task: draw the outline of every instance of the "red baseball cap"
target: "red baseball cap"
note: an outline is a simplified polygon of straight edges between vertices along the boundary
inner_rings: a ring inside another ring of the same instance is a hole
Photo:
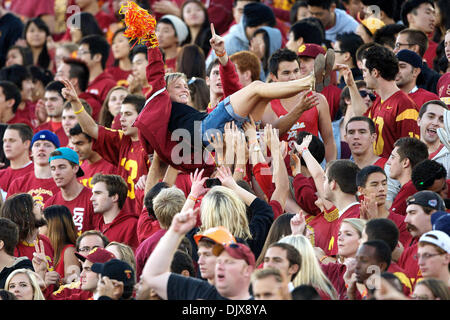
[[[104,263],[110,260],[115,258],[114,254],[102,248],[94,248],[89,252],[87,256],[82,255],[81,253],[75,252],[75,254],[79,260],[83,261],[87,260],[94,263]]]
[[[296,54],[300,57],[308,57],[315,58],[320,54],[326,54],[326,53],[325,49],[321,46],[316,44],[308,43],[307,43],[300,46]]]
[[[230,243],[232,244],[223,245],[217,244],[213,247],[213,251],[212,251],[215,256],[219,256],[222,252],[224,250],[232,257],[236,259],[240,259],[245,260],[247,264],[253,267],[255,267],[255,257],[253,253],[248,246],[245,245],[241,243]]]

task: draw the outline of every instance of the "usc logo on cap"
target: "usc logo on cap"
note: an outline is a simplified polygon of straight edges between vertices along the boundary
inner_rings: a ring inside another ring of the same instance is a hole
[[[132,271],[130,270],[124,270],[124,272],[126,275],[127,279],[131,279],[131,275]]]
[[[298,53],[301,53],[305,51],[306,50],[306,46],[304,44],[300,46],[298,50]]]

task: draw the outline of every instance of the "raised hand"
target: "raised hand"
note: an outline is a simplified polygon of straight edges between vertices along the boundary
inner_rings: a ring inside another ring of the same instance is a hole
[[[197,221],[197,214],[199,213],[200,209],[201,208],[197,208],[194,210],[191,208],[176,214],[173,218],[170,228],[171,229],[176,233],[181,234],[185,234],[191,230],[196,225]]]
[[[211,36],[212,34],[210,41],[211,48],[212,48],[217,56],[222,56],[226,53],[225,44],[224,38],[216,34],[215,30],[214,25],[213,23],[210,24],[211,32]]]
[[[37,241],[36,239],[34,242],[35,251],[33,254],[32,264],[35,271],[36,272],[42,275],[46,272],[47,272],[47,262],[45,252],[45,248],[42,240]]]
[[[309,90],[300,93],[300,98],[296,106],[296,108],[300,109],[302,112],[306,111],[310,109],[319,103],[319,99],[317,93],[313,91]]]
[[[77,93],[76,90],[71,82],[67,79],[63,79],[60,81],[64,84],[65,88],[63,88],[61,93],[64,98],[69,101],[79,101],[79,98]]]
[[[378,218],[378,206],[375,198],[375,194],[371,194],[367,196],[364,196],[364,198],[361,202],[360,211],[360,215],[362,219],[370,220],[376,218]]]
[[[336,64],[336,66],[339,71],[342,75],[347,86],[349,87],[356,86],[353,75],[350,68],[346,65],[342,64]]]
[[[295,216],[291,218],[290,223],[292,234],[293,235],[303,235],[306,227],[306,223],[303,212],[301,209]]]
[[[308,148],[312,140],[312,135],[308,135],[304,137],[301,144],[299,146],[294,140],[294,145],[298,153],[299,152],[301,154],[303,150]]]
[[[191,190],[190,194],[194,197],[197,198],[205,194],[208,190],[208,189],[204,187],[204,184],[208,177],[202,177],[202,175],[204,171],[204,169],[203,169],[199,172],[197,168],[194,173],[195,174],[190,173],[191,184],[192,182]]]
[[[291,170],[294,177],[299,174],[301,173],[301,163],[300,159],[296,153],[292,152],[290,156],[291,156],[291,162],[290,160]]]
[[[226,187],[231,188],[235,187],[237,185],[235,181],[232,176],[231,169],[228,167],[223,166],[217,168],[217,177],[221,182],[222,185]]]

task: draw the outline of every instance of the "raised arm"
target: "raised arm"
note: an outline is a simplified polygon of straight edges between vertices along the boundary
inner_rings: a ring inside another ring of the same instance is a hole
[[[73,110],[82,129],[82,131],[94,139],[98,139],[98,125],[95,121],[87,112],[79,99],[79,98],[74,87],[70,81],[66,79],[60,81],[66,86],[62,90],[62,94],[64,98],[70,102]]]
[[[141,278],[163,299],[167,300],[167,292],[168,282],[170,275],[170,268],[173,256],[179,245],[183,237],[193,228],[194,228],[197,221],[196,215],[192,209],[181,212],[175,215],[168,230],[160,240],[144,266]]]
[[[342,74],[345,82],[349,89],[350,96],[351,100],[351,104],[352,116],[361,116],[367,111],[366,105],[363,99],[360,94],[353,77],[351,70],[348,66],[340,64],[336,64],[339,70]]]

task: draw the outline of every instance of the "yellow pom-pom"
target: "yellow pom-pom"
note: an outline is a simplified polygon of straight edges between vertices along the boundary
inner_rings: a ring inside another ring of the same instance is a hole
[[[146,10],[140,7],[133,1],[128,1],[127,4],[121,6],[119,13],[125,14],[124,22],[127,28],[124,33],[124,36],[129,37],[131,42],[134,38],[137,40],[133,46],[137,43],[141,44],[145,43],[148,47],[153,48],[158,46],[158,41],[155,33],[156,23],[156,19]]]

